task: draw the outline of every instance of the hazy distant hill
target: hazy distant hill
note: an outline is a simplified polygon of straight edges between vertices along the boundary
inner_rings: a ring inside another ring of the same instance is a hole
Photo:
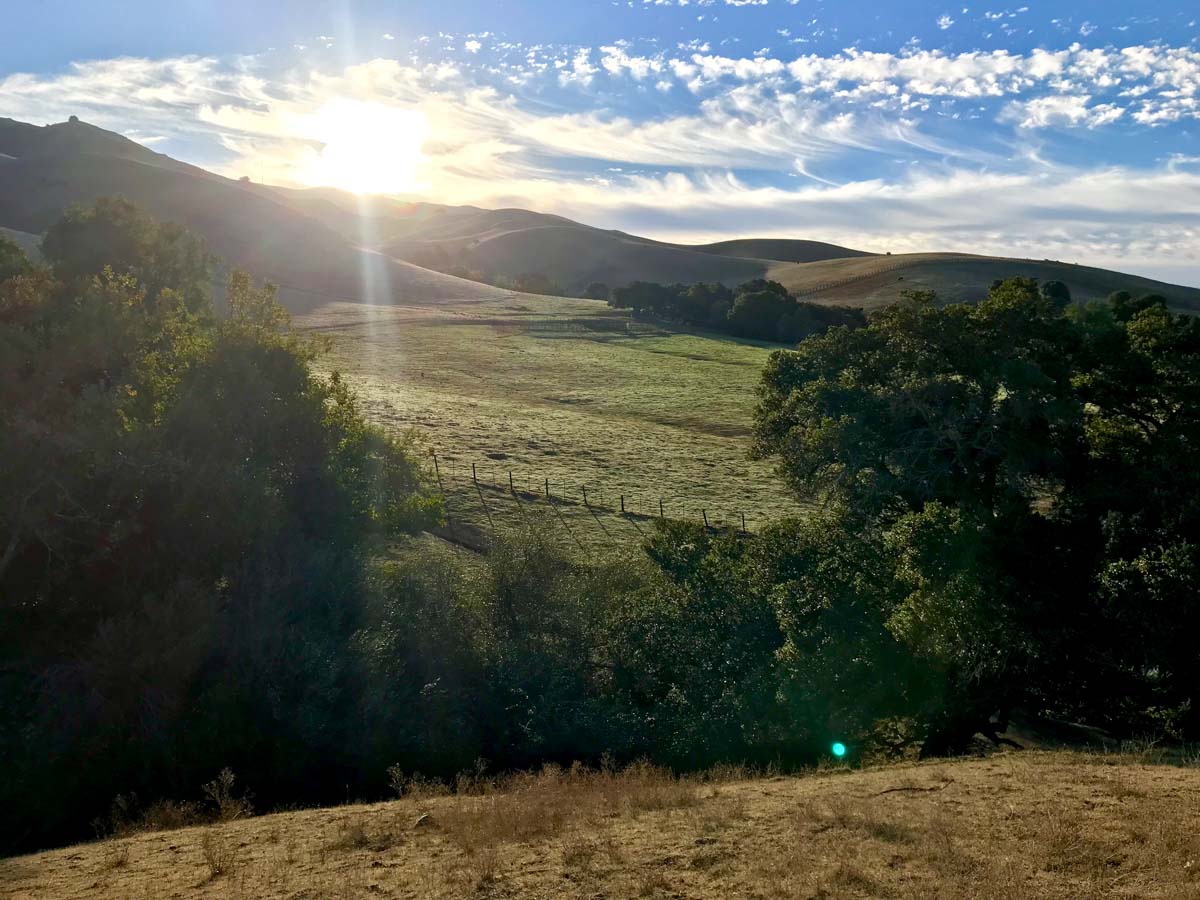
[[[1042,281],[1058,280],[1068,285],[1075,300],[1101,299],[1118,290],[1126,290],[1136,295],[1161,294],[1176,308],[1200,310],[1200,289],[1180,286],[1128,274],[1052,260],[1035,260],[946,253],[921,253],[831,260],[798,264],[778,264],[770,268],[769,275],[806,300],[829,305],[854,305],[871,309],[893,302],[903,290],[934,290],[944,299],[969,300],[982,298],[993,280],[1017,276],[1032,277]]]
[[[528,273],[541,274],[573,295],[580,293],[592,282],[602,282],[614,288],[636,280],[663,282],[721,281],[734,284],[765,275],[770,263],[764,260],[725,257],[569,222],[552,223],[525,220],[529,214],[519,210],[484,211],[470,222],[446,223],[436,231],[445,232],[456,226],[467,233],[432,240],[424,235],[395,241],[387,245],[387,253],[418,263],[442,267],[456,265],[492,276],[516,277]]]
[[[614,289],[635,280],[665,282],[721,281],[733,285],[755,277],[772,277],[815,302],[872,307],[891,302],[905,289],[931,288],[949,300],[981,297],[994,279],[1014,275],[1065,281],[1078,299],[1101,297],[1117,289],[1163,294],[1175,307],[1200,310],[1200,291],[1104,270],[1056,262],[935,253],[882,256],[813,240],[741,239],[694,246],[667,243],[578,223],[565,218],[521,209],[493,210],[359,196],[328,188],[296,189],[264,186],[226,178],[150,150],[126,137],[77,121],[41,127],[0,118],[0,227],[37,236],[70,204],[120,194],[163,219],[177,221],[202,234],[225,261],[281,283],[283,300],[294,309],[312,308],[331,298],[393,303],[422,303],[444,299],[483,299],[505,295],[501,289],[441,273],[452,271],[495,279],[537,274],[575,295],[597,280]]]
[[[866,255],[858,251],[819,242],[782,240],[746,240],[694,246],[666,243],[612,230],[602,230],[559,217],[515,209],[436,208],[428,206],[386,246],[389,253],[416,263],[442,267],[459,266],[491,276],[514,277],[529,273],[541,274],[575,295],[597,280],[614,288],[636,280],[663,282],[720,281],[732,285],[765,275],[776,259],[795,262]]]

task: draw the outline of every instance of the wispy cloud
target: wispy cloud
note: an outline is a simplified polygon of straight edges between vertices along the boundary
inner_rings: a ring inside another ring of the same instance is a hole
[[[812,237],[895,251],[941,249],[1042,256],[1115,264],[1198,267],[1200,167],[1180,152],[1143,163],[1054,159],[1043,143],[1061,131],[1152,130],[1200,117],[1200,50],[1162,45],[955,53],[915,48],[893,53],[847,50],[832,54],[723,56],[699,41],[681,41],[674,51],[619,42],[599,46],[524,45],[481,34],[417,42],[406,60],[377,59],[333,69],[301,63],[302,56],[122,58],[76,64],[50,75],[15,74],[0,80],[0,114],[32,121],[59,121],[73,114],[218,171],[294,184],[309,179],[324,148],[308,124],[330,100],[347,100],[412,110],[428,128],[415,177],[427,199],[444,202],[527,206],[683,240],[753,233]],[[975,130],[947,123],[986,122]],[[1008,21],[1024,9],[996,12]]]

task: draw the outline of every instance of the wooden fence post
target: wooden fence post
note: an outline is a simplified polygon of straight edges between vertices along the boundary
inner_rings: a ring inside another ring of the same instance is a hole
[[[473,482],[478,485],[478,479],[476,469],[476,463],[471,464]]]
[[[513,475],[510,469],[508,474],[510,487],[510,492],[515,496],[516,493],[513,479]]]
[[[585,507],[589,507],[588,499],[587,495],[586,486],[581,486],[583,501]]]
[[[746,524],[745,513],[743,512],[741,513],[742,531],[743,533],[747,533]]]
[[[545,481],[545,494],[547,501],[550,497],[548,477]]]
[[[709,524],[706,513],[706,510],[702,509],[702,514],[704,525],[706,529],[709,527]]]
[[[458,538],[453,518],[450,514],[448,501],[447,500],[438,462],[436,452],[431,451],[435,465],[435,472],[446,516],[447,522],[449,526],[452,538],[457,542]]]
[[[620,497],[620,509],[622,514],[625,514],[625,506],[624,497],[622,494]]]
[[[660,497],[659,503],[660,515],[660,519],[665,518],[663,508],[663,502]]]

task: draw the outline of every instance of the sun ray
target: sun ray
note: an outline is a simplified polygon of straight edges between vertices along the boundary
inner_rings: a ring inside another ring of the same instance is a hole
[[[320,153],[313,157],[303,173],[302,180],[312,186],[331,186],[362,194],[395,194],[416,191],[421,188],[420,173],[426,159],[421,149],[429,134],[429,123],[421,110],[346,98],[334,98],[325,103],[308,119],[306,132],[322,145]]]

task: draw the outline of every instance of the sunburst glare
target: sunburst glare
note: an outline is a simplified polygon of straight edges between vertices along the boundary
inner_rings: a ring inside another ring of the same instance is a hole
[[[310,186],[331,186],[357,193],[397,194],[421,190],[421,169],[425,159],[422,149],[430,130],[427,118],[420,110],[346,98],[334,98],[325,103],[308,119],[306,132],[323,145],[304,170],[302,180]]]

